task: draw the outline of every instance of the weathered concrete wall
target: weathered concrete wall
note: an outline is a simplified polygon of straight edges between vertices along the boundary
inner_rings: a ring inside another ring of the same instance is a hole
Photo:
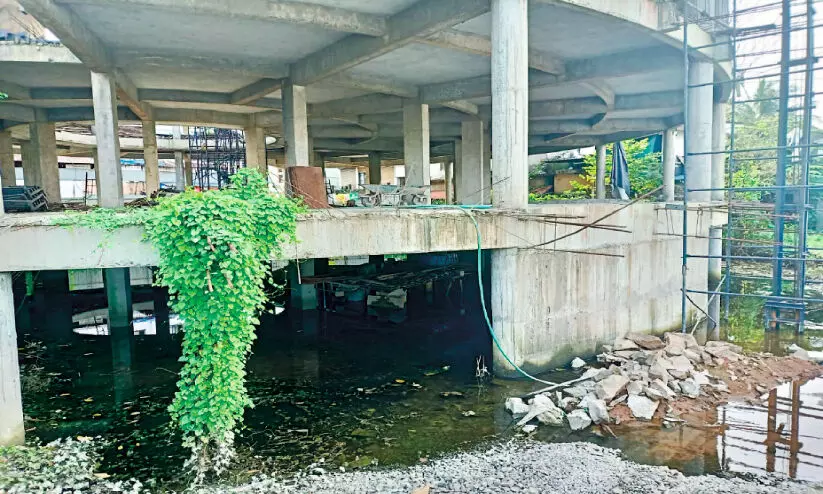
[[[466,212],[453,209],[353,209],[316,211],[300,216],[296,232],[300,242],[288,250],[287,257],[303,259],[405,253],[440,252],[477,249],[477,237],[473,224]],[[110,234],[80,227],[70,228],[52,226],[59,213],[6,215],[0,219],[0,271],[79,269],[157,265],[156,251],[143,239],[142,227],[124,228]],[[574,231],[580,227],[554,223],[551,217],[559,217],[559,221],[581,223],[590,222],[625,205],[617,202],[569,202],[528,208],[524,211],[479,211],[474,213],[480,225],[483,249],[522,248],[545,242]],[[631,233],[591,229],[553,244],[552,248],[592,250],[652,240],[655,234],[680,233],[682,212],[665,209],[662,204],[640,203],[622,210],[602,223],[626,227]],[[722,215],[700,214],[700,222],[706,230],[710,223],[723,224]]]

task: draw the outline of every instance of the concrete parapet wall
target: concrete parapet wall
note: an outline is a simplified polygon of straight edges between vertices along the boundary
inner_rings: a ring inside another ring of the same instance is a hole
[[[315,211],[299,217],[297,229],[298,243],[289,249],[286,257],[304,259],[387,254],[439,252],[477,249],[477,237],[472,221],[466,212],[454,209],[348,209]],[[0,218],[0,272],[12,271],[103,268],[157,265],[157,255],[152,246],[144,241],[142,227],[123,228],[111,233],[77,227],[69,228],[52,225],[61,213],[10,214]],[[479,211],[474,213],[480,226],[483,249],[528,248],[575,231],[579,226],[554,223],[553,218],[565,223],[588,223],[625,205],[617,202],[569,202],[528,208],[524,211]],[[666,232],[680,234],[682,212],[665,209],[665,204],[639,203],[622,210],[601,223],[626,228],[630,233],[598,229],[590,229],[546,247],[561,249],[590,250],[653,241]],[[707,231],[711,223],[722,224],[723,219],[720,213],[694,212],[692,222]]]

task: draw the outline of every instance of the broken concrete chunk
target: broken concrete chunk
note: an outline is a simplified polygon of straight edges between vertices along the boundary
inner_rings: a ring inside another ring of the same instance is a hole
[[[663,400],[666,398],[664,394],[660,393],[658,390],[651,388],[646,388],[644,391],[645,396],[649,398],[654,401],[658,401]]]
[[[589,390],[581,386],[574,386],[564,389],[564,393],[572,397],[577,398],[582,398],[586,396],[589,392]]]
[[[690,349],[685,349],[682,354],[687,358],[694,364],[701,364],[703,360],[702,359],[701,355],[697,352]]]
[[[669,332],[664,334],[664,340],[667,345],[676,346],[686,349],[695,349],[699,347],[698,342],[692,334],[686,333],[679,333]]]
[[[727,341],[708,341],[705,346],[706,351],[713,348],[725,348],[730,351],[739,354],[743,352],[742,347]]]
[[[603,400],[589,400],[587,408],[588,413],[592,420],[595,424],[608,423],[611,421],[606,404]]]
[[[625,389],[629,381],[629,379],[621,375],[611,375],[596,384],[594,390],[597,397],[606,401],[610,401],[616,397],[621,392]]]
[[[669,345],[665,347],[665,353],[669,356],[681,356],[685,350],[685,348],[679,346],[675,346]]]
[[[661,339],[655,336],[641,333],[628,333],[625,338],[630,340],[640,347],[649,350],[655,350],[664,348],[665,345]]]
[[[612,351],[629,350],[639,350],[639,346],[632,341],[628,339],[623,338],[619,338],[614,341]]]
[[[630,395],[637,395],[642,394],[643,390],[643,384],[639,381],[631,381],[627,386],[627,393]]]
[[[690,398],[696,398],[700,396],[700,386],[691,378],[687,378],[689,379],[685,379],[679,383],[682,393]]]
[[[588,427],[592,424],[592,421],[587,413],[583,410],[577,409],[568,414],[566,417],[570,427],[574,431],[576,431],[584,429]]]
[[[668,371],[667,371],[670,375],[676,379],[684,379],[690,376],[689,372],[685,371],[681,371],[676,369],[668,369]]]
[[[535,418],[542,424],[557,426],[562,426],[564,414],[552,401],[547,395],[538,395],[533,398],[529,407],[529,412],[518,422],[517,426],[522,426]]]
[[[523,402],[522,398],[515,397],[511,397],[506,399],[505,405],[505,409],[510,412],[515,419],[520,418],[526,415],[529,411],[529,406]]]
[[[522,427],[522,431],[527,434],[530,434],[537,430],[538,426],[536,425],[531,424],[527,424]]]
[[[687,357],[681,355],[679,356],[675,356],[670,359],[671,364],[671,368],[676,370],[685,372],[689,372],[693,370],[693,365]]]
[[[575,357],[570,364],[572,369],[578,369],[584,367],[586,364],[586,362],[580,358],[579,357]]]
[[[644,420],[651,420],[659,405],[659,401],[654,401],[644,396],[636,395],[634,396],[629,396],[627,404],[633,415],[636,418]]]
[[[658,379],[653,381],[649,384],[649,388],[654,390],[658,392],[664,399],[669,400],[674,399],[676,396],[675,392],[665,383],[661,380]]]
[[[664,382],[668,382],[671,377],[666,368],[659,362],[655,362],[650,368],[648,374],[651,379],[659,379]]]
[[[706,385],[710,384],[710,374],[706,370],[698,372],[699,371],[692,371],[691,374],[692,378],[698,386]]]
[[[677,393],[681,393],[681,389],[679,381],[672,379],[666,383],[667,385],[673,392]]]

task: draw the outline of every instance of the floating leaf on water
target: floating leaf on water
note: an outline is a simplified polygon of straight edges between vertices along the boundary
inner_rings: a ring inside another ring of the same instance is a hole
[[[445,391],[447,392],[442,392],[441,391],[440,396],[444,398],[455,397],[462,397],[464,396],[462,392],[454,391]]]
[[[100,417],[103,415],[100,413],[96,413],[91,416],[94,418]]]
[[[88,397],[83,400],[85,402],[92,402],[94,401],[92,397]]]
[[[421,385],[417,383],[413,383],[411,384],[413,388],[422,388],[422,385]]]
[[[71,394],[69,393],[63,393],[58,396],[62,397],[71,396]]]
[[[394,380],[394,382],[398,384],[404,384],[406,381],[403,379],[398,379],[400,378]]]
[[[107,479],[111,476],[109,474],[100,472],[102,473],[95,473],[93,474],[96,478],[101,479]]]
[[[122,444],[121,446],[120,444],[117,448],[118,451],[122,450],[123,448]]]
[[[87,352],[89,353],[84,353],[83,356],[90,356],[94,354],[93,352]]]
[[[88,436],[77,436],[77,438],[76,438],[78,442],[84,443],[92,441],[93,438]]]
[[[471,417],[476,416],[476,413],[474,411],[470,410],[462,412],[463,416],[467,417]]]

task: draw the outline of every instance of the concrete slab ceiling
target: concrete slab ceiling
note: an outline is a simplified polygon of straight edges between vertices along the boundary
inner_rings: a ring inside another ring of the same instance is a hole
[[[462,120],[478,117],[488,120],[490,113],[491,16],[482,2],[441,0],[198,0],[20,0],[24,7],[63,40],[67,47],[0,44],[0,84],[16,86],[5,116],[0,105],[0,127],[14,116],[33,115],[33,108],[48,108],[49,117],[88,119],[92,114],[88,94],[66,92],[71,88],[89,89],[89,69],[115,71],[135,87],[138,100],[157,108],[156,119],[181,123],[211,123],[234,127],[247,126],[253,113],[257,124],[279,133],[281,102],[279,82],[289,75],[306,82],[310,124],[322,137],[315,140],[320,149],[337,152],[402,152],[402,140],[397,137],[403,99],[425,95],[431,107],[432,145],[452,141]],[[620,96],[682,90],[681,56],[665,34],[603,12],[620,12],[626,0],[602,0],[598,3],[565,0],[553,2],[542,0],[529,2],[530,102],[541,110],[533,114],[533,135],[561,135],[550,146],[567,148],[596,143],[597,139],[661,129],[682,114],[682,99],[665,94],[618,108],[613,105]],[[122,114],[129,121],[139,112],[131,101]],[[637,0],[639,9],[655,10],[654,0]],[[456,87],[462,88],[463,98],[442,99]],[[600,127],[594,125],[606,113],[610,124]],[[546,148],[545,140],[536,139],[538,149]]]

